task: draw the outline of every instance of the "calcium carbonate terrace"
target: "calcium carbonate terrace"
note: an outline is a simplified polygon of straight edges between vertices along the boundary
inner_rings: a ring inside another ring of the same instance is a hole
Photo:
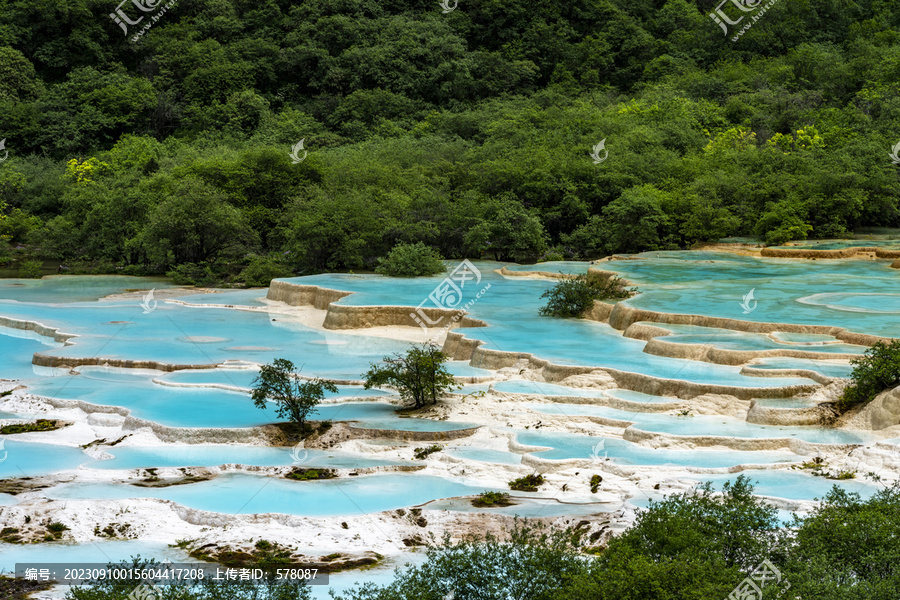
[[[606,321],[551,319],[537,314],[552,278],[502,276],[497,270],[583,273],[592,265],[570,262],[528,266],[475,262],[481,276],[470,295],[489,286],[467,312],[487,326],[454,328],[452,335],[479,342],[479,359],[451,361],[449,368],[464,386],[435,409],[411,416],[398,414],[396,392],[384,389],[363,390],[359,380],[370,364],[427,336],[415,325],[337,331],[321,326],[329,307],[292,306],[266,299],[266,290],[222,291],[156,299],[152,305],[126,290],[167,290],[166,282],[126,277],[61,277],[0,282],[0,375],[16,392],[2,399],[0,419],[11,422],[39,417],[64,419],[70,425],[55,432],[4,436],[7,459],[0,464],[2,478],[37,477],[48,485],[21,495],[0,494],[4,511],[45,499],[64,500],[77,510],[95,501],[99,513],[132,507],[137,522],[167,511],[201,511],[209,522],[248,527],[242,516],[273,514],[303,520],[303,527],[332,527],[333,519],[376,518],[388,532],[392,511],[422,505],[443,522],[459,524],[477,511],[462,497],[507,488],[506,481],[539,469],[554,485],[536,493],[518,493],[519,505],[501,511],[530,517],[597,514],[644,505],[661,481],[681,489],[709,480],[719,485],[743,471],[759,482],[758,494],[782,499],[785,507],[804,508],[834,485],[869,495],[877,486],[861,479],[834,481],[792,468],[818,454],[831,456],[836,467],[849,468],[851,454],[861,470],[890,464],[873,456],[894,444],[876,431],[830,428],[801,421],[827,397],[827,382],[850,374],[849,359],[867,348],[838,338],[840,332],[731,329],[716,324],[637,323],[645,328],[618,330]],[[642,292],[623,305],[657,313],[697,315],[750,322],[824,326],[878,336],[900,335],[900,280],[884,261],[764,259],[710,252],[659,252],[593,265],[631,280]],[[292,360],[305,376],[331,378],[341,383],[311,418],[347,425],[347,437],[330,449],[268,446],[259,433],[277,419],[274,410],[257,410],[247,396],[259,366],[279,357]],[[442,277],[396,279],[373,275],[327,274],[289,279],[288,283],[349,292],[336,307],[422,306]],[[283,478],[296,465],[338,470],[334,480],[298,482]],[[594,495],[584,487],[556,485],[578,472],[604,472],[604,488]],[[162,557],[180,554],[164,545],[164,529],[128,544]],[[132,485],[152,477],[193,477],[193,482],[161,487]],[[631,374],[674,392],[652,393],[613,373]],[[60,549],[52,544],[27,549],[31,560],[52,560]],[[411,450],[438,441],[444,449],[425,460],[414,460]],[[517,353],[508,367],[494,368],[484,352]],[[697,361],[686,357],[697,349],[739,352]],[[12,548],[0,542],[0,568],[9,566]],[[90,535],[78,533],[79,543],[87,549]],[[574,370],[550,377],[549,368]],[[102,438],[93,450],[79,447]]]

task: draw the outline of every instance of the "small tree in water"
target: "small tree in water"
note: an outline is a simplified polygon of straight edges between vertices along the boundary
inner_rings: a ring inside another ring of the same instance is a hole
[[[594,300],[623,299],[628,298],[637,292],[636,288],[630,289],[626,287],[625,281],[617,276],[608,277],[595,272],[590,272],[586,275],[582,274],[562,280],[549,290],[544,293],[540,298],[548,298],[547,304],[539,310],[541,315],[566,318],[581,317],[584,311],[592,307]]]
[[[365,389],[383,386],[397,389],[404,401],[412,403],[415,409],[434,403],[447,392],[458,388],[453,377],[446,369],[444,364],[449,358],[433,344],[426,343],[411,348],[404,354],[398,353],[391,356],[384,357],[381,364],[372,364],[370,370],[365,375]]]
[[[288,418],[295,423],[303,425],[307,417],[324,398],[324,391],[336,393],[338,388],[330,381],[318,379],[307,381],[301,381],[294,365],[290,360],[278,358],[272,364],[262,366],[258,377],[254,380],[251,397],[257,407],[264,410],[268,408],[268,400],[274,401],[277,405],[277,414],[280,419]]]

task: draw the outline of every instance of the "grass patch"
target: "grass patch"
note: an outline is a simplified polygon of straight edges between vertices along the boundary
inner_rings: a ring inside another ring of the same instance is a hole
[[[486,491],[470,501],[473,506],[481,508],[504,507],[516,504],[510,500],[510,496],[508,493],[500,492],[492,492]]]
[[[0,434],[8,435],[31,432],[50,431],[60,429],[62,426],[58,420],[39,419],[31,423],[24,423],[7,425],[0,428]]]
[[[284,476],[289,479],[301,481],[312,480],[319,480],[335,478],[338,477],[334,469],[295,469],[291,472]]]
[[[591,476],[590,485],[591,493],[597,493],[599,487],[603,480],[601,476],[596,474]]]
[[[509,486],[511,490],[527,492],[534,492],[538,491],[539,486],[543,484],[545,481],[542,475],[532,474],[509,482]]]
[[[32,597],[32,594],[50,589],[53,585],[51,582],[33,581],[19,578],[0,576],[0,598],[7,600],[25,600]]]
[[[428,456],[433,453],[443,450],[443,446],[439,445],[434,445],[426,447],[414,449],[414,457],[418,460],[424,460]]]

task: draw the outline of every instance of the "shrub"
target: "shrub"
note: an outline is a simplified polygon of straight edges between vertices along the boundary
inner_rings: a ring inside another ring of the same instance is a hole
[[[213,272],[208,263],[185,263],[175,267],[166,273],[167,277],[171,278],[173,283],[177,285],[192,285],[200,287],[214,285],[219,279]]]
[[[510,495],[508,493],[500,492],[495,492],[485,491],[471,501],[473,506],[482,508],[491,507],[503,507],[510,506],[514,504],[510,499]]]
[[[5,435],[31,432],[46,431],[52,431],[60,428],[60,424],[56,420],[38,419],[37,421],[30,423],[13,424],[4,426],[0,429],[0,433]]]
[[[543,484],[545,480],[542,475],[536,474],[532,474],[509,482],[510,489],[518,491],[530,492],[534,492],[538,491],[539,486]]]
[[[623,299],[632,296],[638,290],[625,288],[625,281],[616,276],[609,277],[590,271],[587,275],[582,274],[575,277],[562,280],[549,290],[542,294],[541,298],[548,298],[547,304],[539,310],[541,315],[565,318],[579,317],[588,309],[592,307],[594,300]]]
[[[337,476],[336,472],[332,469],[295,469],[284,477],[289,479],[301,481],[318,480],[336,478]]]
[[[867,350],[863,356],[850,360],[854,367],[851,377],[851,383],[844,391],[837,405],[839,411],[843,412],[857,405],[866,404],[871,401],[879,394],[884,391],[900,385],[900,340],[894,340],[889,344],[880,341]]]
[[[281,277],[287,277],[293,275],[290,269],[275,258],[271,257],[253,256],[249,265],[241,271],[237,279],[247,287],[268,287],[273,279]]]
[[[598,491],[599,487],[603,480],[601,476],[595,474],[591,476],[590,485],[591,493],[595,493]]]
[[[433,275],[444,272],[446,268],[440,253],[421,242],[414,244],[398,244],[390,251],[386,257],[379,259],[379,263],[375,271],[380,274],[396,277],[413,277]]]
[[[433,453],[441,451],[444,448],[440,445],[436,444],[428,447],[420,448],[415,448],[414,455],[417,460],[423,460],[429,455]]]
[[[39,260],[23,260],[19,267],[19,276],[22,278],[42,278],[43,262]]]
[[[448,357],[434,345],[426,343],[409,349],[405,354],[396,354],[392,356],[384,357],[381,365],[373,364],[368,372],[364,374],[365,389],[384,386],[396,388],[399,392],[402,400],[413,403],[413,408],[420,408],[428,404],[433,404],[447,392],[459,388],[453,377],[446,369],[444,365]]]

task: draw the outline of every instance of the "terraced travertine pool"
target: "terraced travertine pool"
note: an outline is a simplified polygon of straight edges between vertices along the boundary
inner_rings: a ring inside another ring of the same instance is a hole
[[[670,333],[657,339],[688,349],[703,348],[752,353],[745,364],[725,364],[643,352],[649,343],[603,322],[540,317],[541,294],[555,283],[547,278],[503,276],[497,270],[581,273],[590,265],[571,261],[530,266],[477,262],[479,289],[490,286],[468,311],[488,326],[453,330],[486,350],[517,354],[499,368],[488,353],[448,363],[464,387],[434,408],[415,415],[400,415],[395,391],[363,389],[359,381],[369,365],[428,336],[415,325],[339,330],[322,328],[325,311],[266,300],[266,289],[182,295],[145,311],[140,295],[106,297],[132,290],[166,289],[165,281],[126,277],[62,277],[0,281],[0,376],[11,393],[0,398],[0,421],[58,418],[69,425],[56,431],[2,436],[0,477],[33,486],[15,496],[0,490],[0,518],[14,524],[31,512],[70,524],[69,545],[49,543],[27,547],[33,561],[82,557],[82,550],[102,542],[106,559],[125,559],[136,549],[166,558],[163,548],[179,539],[236,545],[273,534],[288,543],[315,536],[323,554],[369,550],[396,557],[406,552],[401,540],[419,531],[463,530],[476,509],[463,497],[507,487],[507,481],[539,470],[549,481],[538,493],[520,493],[519,504],[497,512],[539,517],[597,515],[642,506],[660,482],[684,482],[677,490],[707,479],[718,485],[744,471],[760,483],[757,493],[806,506],[834,485],[865,494],[897,476],[900,455],[882,432],[746,420],[753,399],[768,410],[805,411],[828,399],[827,380],[850,375],[849,359],[867,348],[820,332],[777,331],[760,333],[696,325],[663,325]],[[852,332],[889,337],[900,333],[900,276],[886,261],[766,259],[712,252],[659,252],[595,266],[620,273],[640,287],[641,294],[623,303],[640,309],[766,323],[833,326]],[[255,408],[247,395],[260,366],[277,358],[292,359],[304,375],[342,381],[311,418],[345,426],[326,447],[268,444],[264,426],[277,420],[275,411]],[[443,277],[396,279],[373,275],[330,274],[290,279],[290,283],[353,292],[335,304],[354,307],[420,306]],[[114,519],[130,520],[137,539],[112,543],[96,536]],[[819,454],[835,472],[853,472],[854,479],[834,480],[812,476],[801,465]],[[335,480],[291,481],[284,474],[300,469],[337,469]],[[427,509],[427,526],[399,513],[419,505]],[[0,568],[10,564],[18,547],[0,543]],[[414,449],[436,444],[443,448],[421,460],[414,457]],[[587,475],[603,473],[603,486],[591,493]]]

